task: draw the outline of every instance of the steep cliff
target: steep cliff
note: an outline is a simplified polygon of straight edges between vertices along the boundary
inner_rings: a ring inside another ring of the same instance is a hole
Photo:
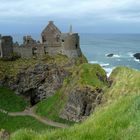
[[[67,56],[61,55],[57,55],[52,57],[48,55],[47,55],[40,59],[20,59],[13,61],[6,61],[0,60],[0,86],[4,86],[8,87],[14,91],[18,94],[27,97],[28,101],[29,99],[31,103],[31,105],[33,105],[45,98],[52,96],[62,85],[65,78],[69,76],[71,74],[70,69],[74,66],[86,62],[86,60],[83,56],[77,59],[73,59],[71,60],[66,57]]]
[[[139,126],[140,118],[140,84],[140,71],[138,71],[123,67],[117,67],[112,73],[110,77],[110,81],[112,81],[112,83],[110,87],[106,89],[104,94],[103,95],[103,101],[101,105],[97,107],[93,114],[85,121],[81,124],[75,125],[67,129],[61,130],[47,131],[42,134],[37,133],[30,131],[30,134],[28,133],[29,131],[25,129],[26,130],[20,130],[14,134],[12,136],[12,140],[14,140],[20,138],[24,138],[25,136],[31,140],[38,140],[46,139],[53,140],[57,139],[66,140],[107,140],[119,140],[117,139],[124,140],[139,140],[140,136],[140,124]]]
[[[48,117],[53,120],[56,121],[61,121],[60,117],[61,118],[71,121],[78,122],[83,120],[92,113],[95,108],[100,102],[103,94],[106,87],[108,87],[108,83],[105,71],[98,65],[91,65],[87,63],[85,63],[78,66],[75,66],[70,70],[71,74],[67,77],[66,77],[61,88],[56,92],[54,96],[45,100],[44,100],[38,104],[37,103],[36,111],[39,115]]]

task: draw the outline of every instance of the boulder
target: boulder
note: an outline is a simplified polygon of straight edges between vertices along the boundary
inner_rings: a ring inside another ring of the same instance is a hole
[[[115,55],[112,53],[105,55],[108,57],[113,57]]]
[[[136,59],[140,60],[140,53],[136,53],[133,55]]]

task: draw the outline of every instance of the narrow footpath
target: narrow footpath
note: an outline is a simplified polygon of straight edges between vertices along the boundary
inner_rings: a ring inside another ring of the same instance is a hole
[[[33,117],[39,121],[47,125],[54,126],[52,127],[64,128],[68,128],[69,126],[65,124],[56,122],[53,121],[48,119],[49,118],[39,116],[36,114],[35,114],[33,110],[35,109],[33,108],[29,108],[27,109],[26,109],[22,112],[8,112],[2,109],[0,109],[0,112],[4,113],[10,116],[29,116]]]

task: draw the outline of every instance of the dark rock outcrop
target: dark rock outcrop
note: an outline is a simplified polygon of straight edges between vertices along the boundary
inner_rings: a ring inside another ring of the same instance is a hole
[[[91,114],[91,113],[95,108],[98,104],[100,104],[101,99],[102,95],[102,89],[98,89],[94,90],[93,89],[89,87],[85,87],[81,89],[82,88],[78,87],[72,90],[71,91],[68,96],[68,101],[66,106],[62,112],[61,115],[62,118],[73,121],[77,122],[81,121]]]
[[[140,60],[140,53],[137,53],[133,55],[136,59]]]
[[[115,55],[112,53],[105,55],[108,57],[113,57]]]
[[[15,80],[11,77],[5,77],[1,84],[8,87],[16,92],[16,94],[26,96],[30,101],[32,106],[33,105],[34,105],[41,100],[48,97],[53,95],[62,85],[63,81],[70,73],[61,67],[55,64],[44,64],[38,63],[40,64],[36,64],[34,68],[22,69],[18,74]]]

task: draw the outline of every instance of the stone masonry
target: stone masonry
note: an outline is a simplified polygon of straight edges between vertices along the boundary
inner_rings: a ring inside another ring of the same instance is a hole
[[[16,43],[13,43],[13,40],[11,36],[0,36],[0,57],[3,58],[9,58],[14,53],[15,53],[22,58],[32,58],[33,56],[40,57],[46,54],[53,55],[61,54],[65,55],[70,58],[75,58],[81,56],[82,53],[81,52],[78,33],[73,33],[72,30],[72,26],[70,26],[70,32],[68,33],[61,33],[61,31],[54,25],[53,21],[49,21],[49,23],[43,31],[42,30],[41,37],[41,41],[38,41],[38,42],[35,40],[30,36],[24,36],[23,39],[23,44],[19,45],[16,41]]]

